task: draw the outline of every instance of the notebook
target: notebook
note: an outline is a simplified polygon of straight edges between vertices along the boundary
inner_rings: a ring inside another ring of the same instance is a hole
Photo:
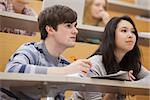
[[[120,71],[114,74],[112,74],[101,76],[92,76],[91,78],[101,79],[105,79],[116,80],[127,81],[131,81],[129,80],[128,71]]]

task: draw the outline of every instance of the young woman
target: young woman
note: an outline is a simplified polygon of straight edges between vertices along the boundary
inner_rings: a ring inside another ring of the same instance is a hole
[[[102,76],[104,75],[116,73],[121,70],[130,72],[129,73],[129,79],[132,80],[139,80],[145,78],[145,79],[150,76],[150,72],[146,69],[145,69],[141,63],[140,58],[141,57],[140,52],[138,45],[138,33],[134,23],[130,17],[128,16],[124,16],[120,17],[115,17],[110,20],[106,26],[104,31],[102,43],[96,52],[89,58],[93,67],[91,69],[93,73],[90,73],[90,76],[96,75],[97,76]],[[119,100],[123,100],[124,98],[122,95],[114,94],[91,93],[80,93],[79,95],[78,91],[76,94],[75,92],[75,98],[77,98],[77,100],[81,100],[78,98],[85,98],[85,100],[93,100],[93,98],[97,100],[101,99],[112,100],[116,99]]]
[[[105,26],[109,20],[109,15],[106,10],[107,1],[105,0],[85,0],[85,6],[84,11],[85,9],[84,13],[83,24],[85,24],[97,26]]]

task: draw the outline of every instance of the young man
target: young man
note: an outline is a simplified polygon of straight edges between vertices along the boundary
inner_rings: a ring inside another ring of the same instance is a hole
[[[78,32],[77,27],[76,29],[77,21],[77,13],[68,7],[59,5],[56,5],[51,7],[47,8],[41,12],[38,18],[39,28],[39,29],[41,33],[41,40],[43,41],[37,42],[27,43],[21,46],[12,56],[9,61],[9,62],[6,67],[5,72],[21,73],[25,73],[46,74],[51,74],[64,75],[76,73],[81,72],[86,73],[90,70],[89,69],[91,66],[90,61],[86,59],[78,60],[70,64],[61,54],[63,53],[65,49],[75,46],[76,36]]]

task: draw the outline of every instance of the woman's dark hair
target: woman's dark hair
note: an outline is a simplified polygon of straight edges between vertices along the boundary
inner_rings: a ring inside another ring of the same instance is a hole
[[[97,54],[103,55],[102,56],[102,61],[105,67],[107,74],[110,74],[118,72],[119,70],[130,71],[128,70],[133,70],[134,73],[132,74],[136,77],[139,72],[141,67],[141,63],[140,58],[141,56],[140,51],[138,45],[138,35],[137,30],[134,23],[130,17],[128,16],[123,16],[121,17],[113,17],[108,23],[105,28],[104,33],[102,38],[102,42],[100,46],[96,52],[95,51],[94,55]],[[132,50],[126,53],[125,55],[119,64],[117,62],[115,58],[114,51],[116,47],[115,42],[115,34],[118,23],[122,20],[125,20],[131,23],[135,31],[136,38],[136,42]]]
[[[66,6],[58,5],[54,5],[54,6],[46,8],[40,13],[38,17],[39,29],[41,33],[41,39],[44,40],[45,40],[45,37],[46,39],[48,33],[47,32],[45,28],[46,26],[47,25],[53,27],[56,31],[57,29],[58,24],[67,23],[72,23],[77,21],[77,13],[70,8]]]

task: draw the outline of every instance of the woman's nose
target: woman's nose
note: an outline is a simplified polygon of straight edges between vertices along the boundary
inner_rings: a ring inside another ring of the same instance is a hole
[[[133,37],[133,33],[130,32],[128,35],[129,38],[132,38]]]
[[[105,7],[101,6],[100,5],[99,10],[103,11],[105,9],[103,8]]]

